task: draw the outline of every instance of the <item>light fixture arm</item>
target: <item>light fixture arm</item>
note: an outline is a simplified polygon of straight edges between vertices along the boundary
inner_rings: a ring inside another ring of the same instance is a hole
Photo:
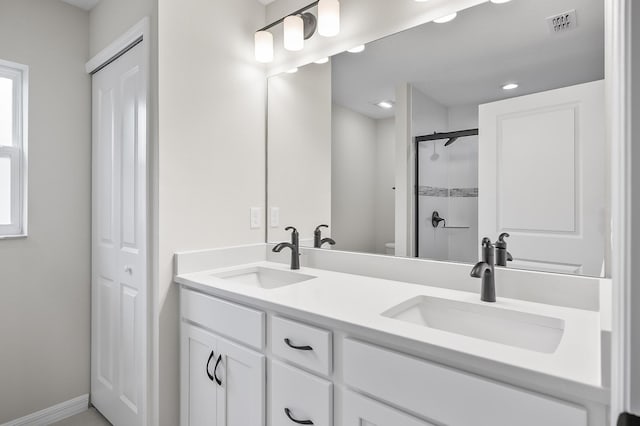
[[[270,29],[284,22],[284,20],[287,16],[298,15],[299,15],[316,6],[319,4],[319,0],[317,0],[300,9],[297,10],[273,22],[258,30],[256,31],[265,31]]]

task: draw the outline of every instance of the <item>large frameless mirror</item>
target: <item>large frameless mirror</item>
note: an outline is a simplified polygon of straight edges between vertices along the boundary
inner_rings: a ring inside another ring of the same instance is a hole
[[[431,22],[376,41],[362,48],[268,78],[268,242],[287,241],[286,225],[298,228],[302,245],[322,244],[322,248],[469,263],[476,263],[483,236],[506,246],[510,256],[507,267],[593,276],[608,275],[609,208],[609,150],[605,135],[604,63],[604,6],[602,0],[516,0],[503,4],[485,3],[459,12],[456,18],[444,23]]]

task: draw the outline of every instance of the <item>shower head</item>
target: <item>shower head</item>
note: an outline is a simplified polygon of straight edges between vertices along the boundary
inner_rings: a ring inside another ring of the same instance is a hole
[[[458,137],[454,137],[452,138],[451,138],[446,142],[444,146],[446,147],[452,144],[457,140],[458,140]]]

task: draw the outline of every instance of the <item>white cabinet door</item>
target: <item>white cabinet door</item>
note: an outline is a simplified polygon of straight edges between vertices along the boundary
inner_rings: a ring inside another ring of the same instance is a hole
[[[147,160],[146,113],[147,82],[144,47],[140,43],[93,76],[92,233],[92,288],[91,401],[114,426],[140,426],[146,424],[147,342]]]
[[[565,273],[600,275],[604,259],[607,222],[606,194],[607,180],[607,159],[603,81],[588,83],[500,101],[480,106],[479,167],[479,239],[486,236],[494,240],[504,231],[510,234],[509,249],[515,260],[508,266]]]
[[[217,342],[218,352],[222,358],[214,374],[221,383],[218,388],[217,402],[218,408],[218,426],[262,426],[265,422],[265,356],[221,338]]]
[[[265,422],[265,356],[233,343],[193,325],[183,322],[181,327],[181,426],[262,426]]]
[[[343,397],[343,426],[433,426],[432,424],[418,419],[402,412],[353,392],[345,390]]]
[[[217,395],[218,387],[214,375],[215,364],[219,355],[216,346],[217,342],[215,336],[197,327],[182,323],[181,336],[181,426],[217,426]]]

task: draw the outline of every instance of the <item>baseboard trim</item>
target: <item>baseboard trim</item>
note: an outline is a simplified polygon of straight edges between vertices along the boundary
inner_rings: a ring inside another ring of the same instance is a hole
[[[89,405],[89,395],[86,394],[36,412],[15,420],[7,422],[0,426],[46,426],[83,412],[87,410]]]

